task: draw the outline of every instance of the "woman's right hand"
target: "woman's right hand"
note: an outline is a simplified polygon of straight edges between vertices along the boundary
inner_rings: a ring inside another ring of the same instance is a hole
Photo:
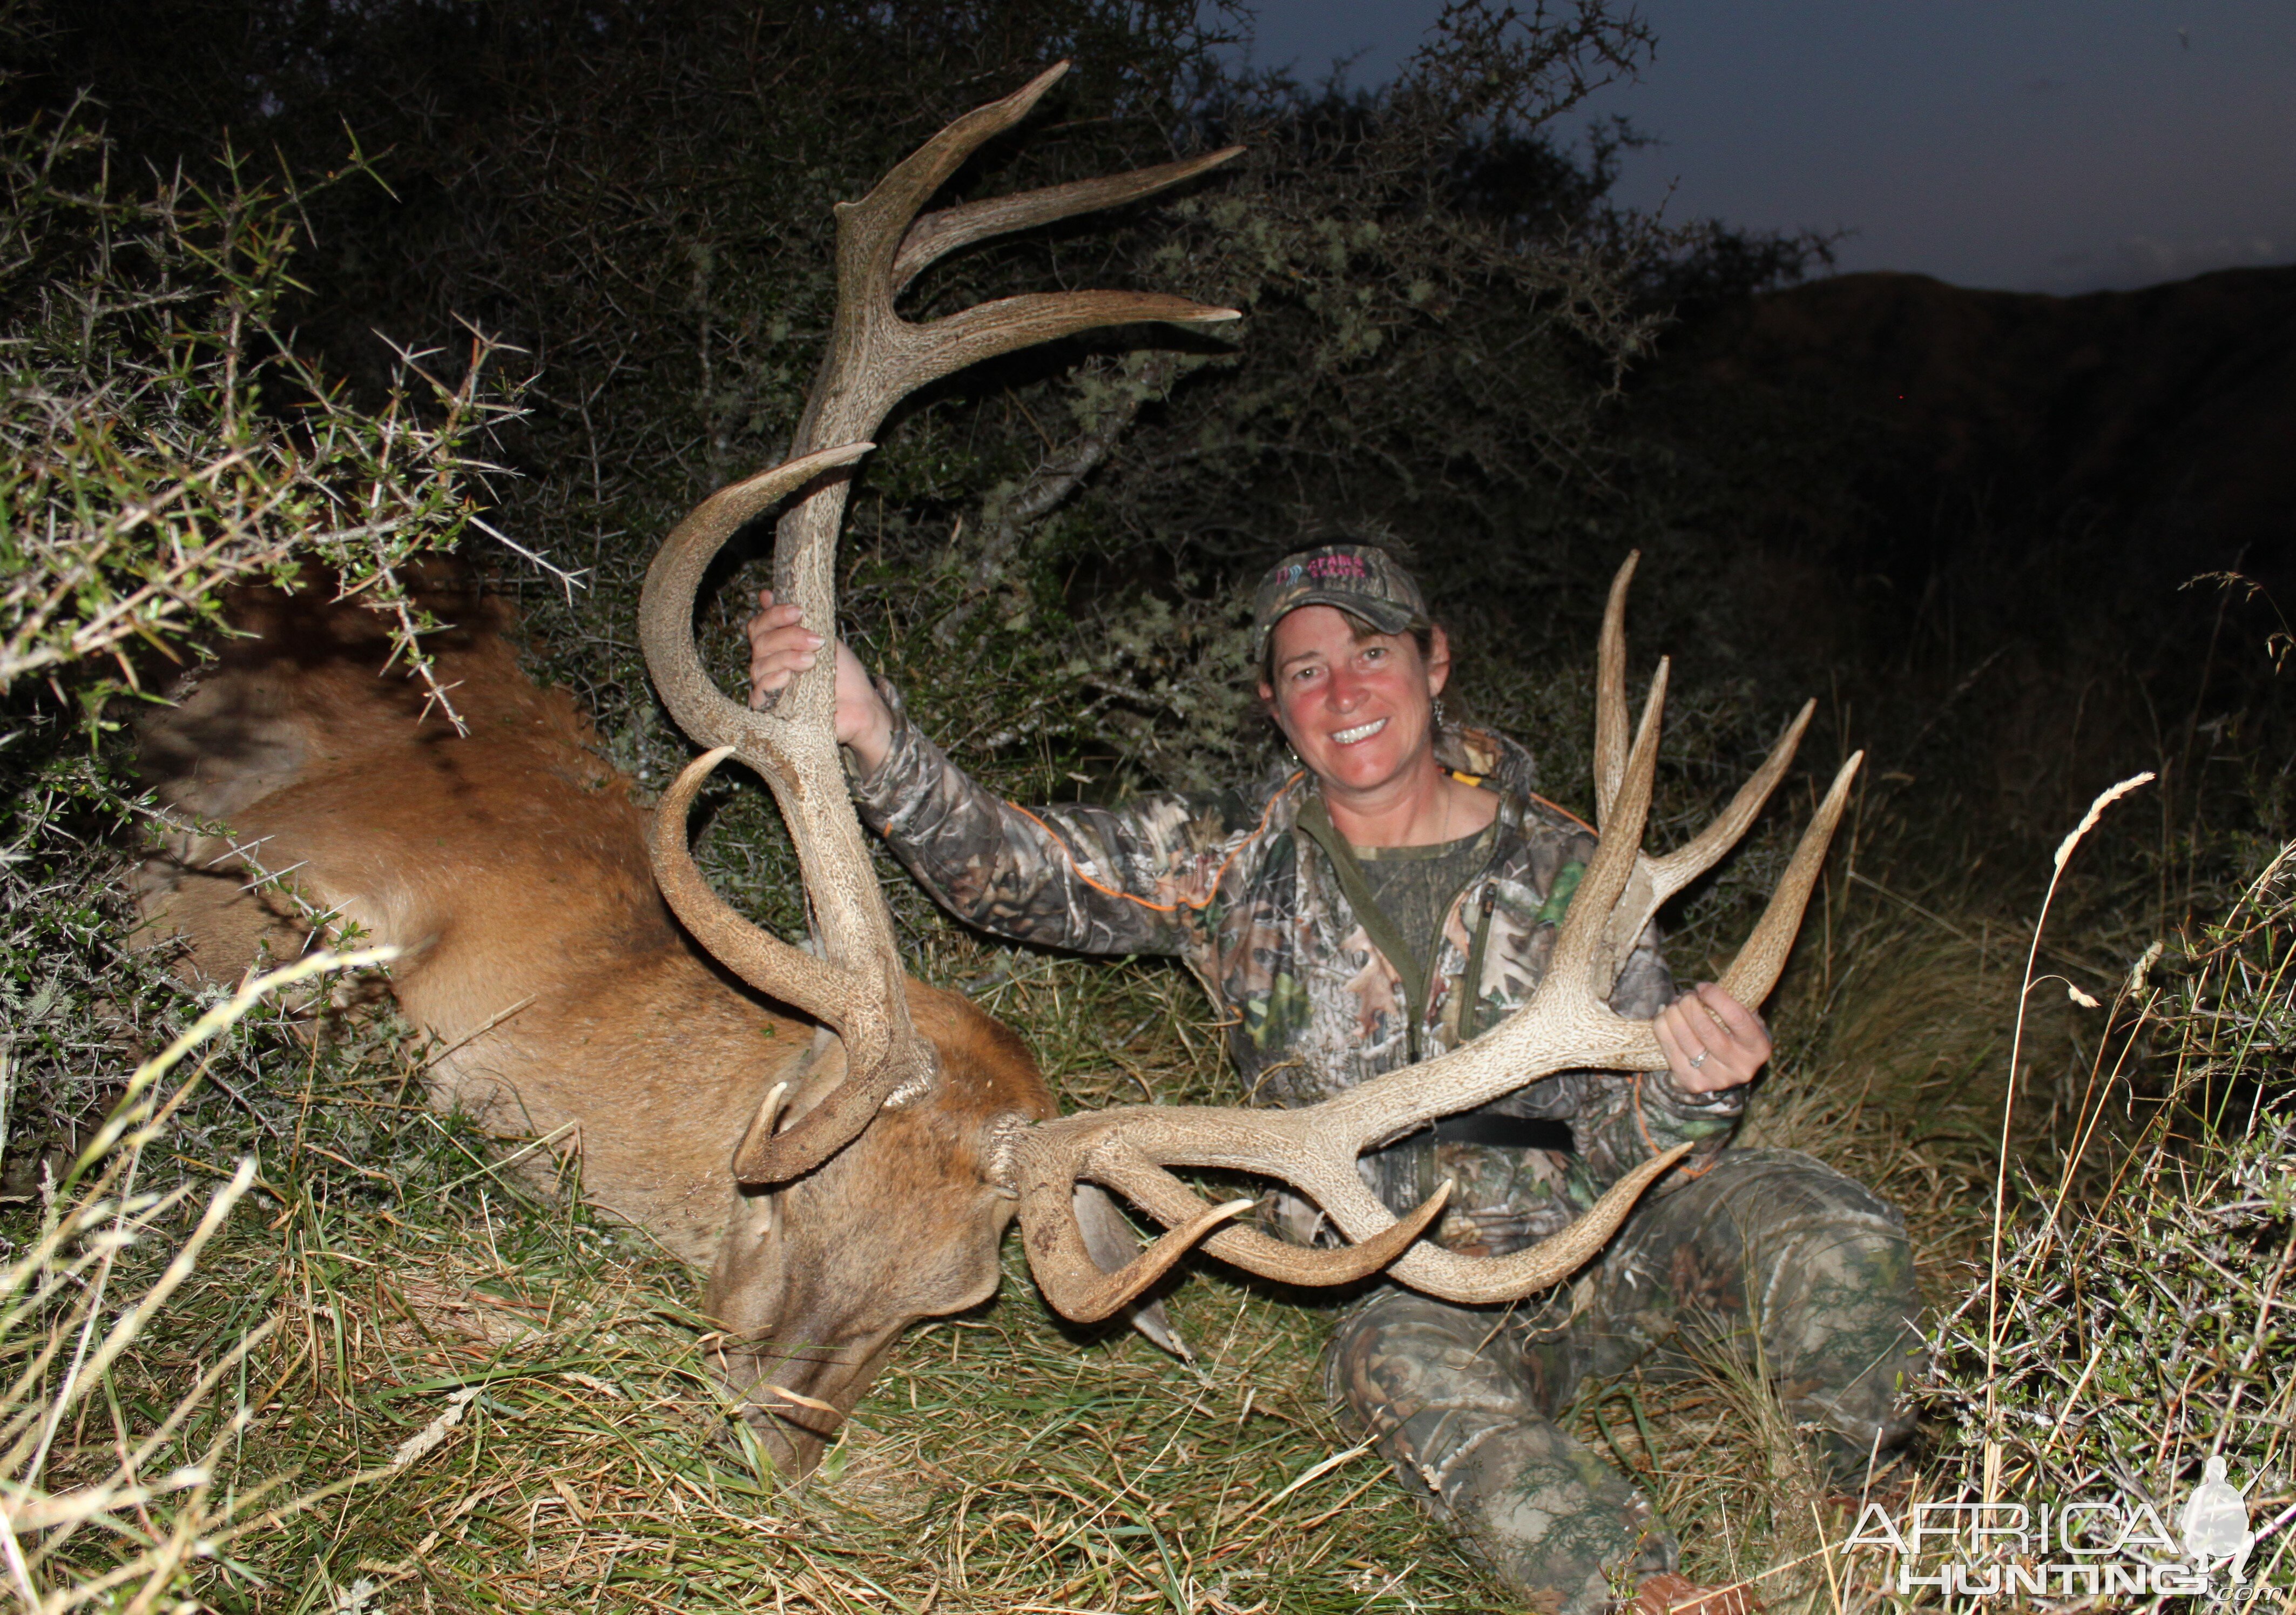
[[[771,590],[759,591],[759,610],[745,625],[750,646],[750,706],[761,707],[767,697],[785,688],[795,675],[816,666],[824,639],[803,625],[797,606],[775,606]],[[865,775],[874,774],[889,753],[892,737],[892,713],[857,658],[840,640],[834,647],[836,686],[833,727],[837,741],[854,751]]]

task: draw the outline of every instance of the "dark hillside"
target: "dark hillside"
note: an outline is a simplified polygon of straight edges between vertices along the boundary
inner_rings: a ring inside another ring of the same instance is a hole
[[[2105,542],[2108,556],[2141,570],[2228,564],[2243,553],[2257,568],[2285,565],[2296,513],[2296,268],[2231,270],[2147,289],[2063,297],[1966,290],[1920,276],[1874,272],[1832,277],[1755,299],[1698,330],[1682,354],[1712,385],[1773,393],[1809,409],[1839,410],[1877,426],[1898,441],[1897,471],[1925,475],[1941,490],[1993,501],[1995,519],[2040,532],[2077,524]],[[1926,511],[1900,514],[1925,524]]]
[[[2146,767],[2164,772],[2161,812],[2145,835],[2204,864],[2198,830],[2268,834],[2286,713],[2264,648],[2296,579],[2296,268],[2229,271],[2139,291],[2067,298],[1959,289],[1921,276],[1876,273],[1833,276],[1687,316],[1637,383],[1625,418],[1658,547],[1677,546],[1726,580],[1713,614],[1724,653],[1768,689],[1831,688],[1889,780],[1882,804],[1920,846],[1918,862],[1955,845],[1963,867],[2050,845],[2102,785]],[[2238,570],[2264,586],[2261,593],[2193,582],[2202,573]],[[2022,906],[2038,892],[1997,890],[1988,878],[1970,900]]]

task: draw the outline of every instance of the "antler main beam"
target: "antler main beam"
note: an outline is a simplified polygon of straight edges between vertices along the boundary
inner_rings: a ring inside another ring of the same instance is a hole
[[[1449,1185],[1400,1221],[1362,1182],[1357,1158],[1445,1116],[1473,1108],[1547,1075],[1575,1068],[1659,1072],[1667,1064],[1651,1023],[1618,1017],[1605,1001],[1656,907],[1720,858],[1741,837],[1789,763],[1810,713],[1807,707],[1715,824],[1675,853],[1652,861],[1639,849],[1652,792],[1668,666],[1660,663],[1630,748],[1626,742],[1622,602],[1636,562],[1631,556],[1616,581],[1606,616],[1598,675],[1596,768],[1604,834],[1567,910],[1546,976],[1529,1001],[1488,1034],[1438,1058],[1374,1079],[1317,1105],[1293,1111],[1143,1108],[1069,1117],[1035,1128],[1021,1144],[1022,1213],[1029,1258],[1045,1292],[1062,1311],[1078,1318],[1103,1317],[1158,1279],[1200,1233],[1210,1253],[1260,1275],[1306,1284],[1347,1281],[1387,1265],[1396,1280],[1454,1302],[1490,1304],[1519,1298],[1567,1277],[1605,1244],[1644,1190],[1688,1151],[1688,1144],[1655,1155],[1614,1185],[1586,1215],[1541,1245],[1500,1257],[1472,1257],[1413,1240],[1438,1215]],[[1863,755],[1840,770],[1763,914],[1722,982],[1743,1003],[1758,1005],[1775,985]],[[1352,1245],[1325,1251],[1293,1247],[1246,1229],[1223,1227],[1229,1207],[1211,1207],[1171,1173],[1173,1167],[1226,1169],[1273,1177],[1308,1195]],[[1060,1224],[1078,1179],[1114,1189],[1171,1230],[1119,1274],[1103,1274],[1079,1254]]]
[[[1235,313],[1157,293],[1097,292],[1004,297],[921,325],[901,318],[893,300],[930,263],[974,241],[1145,196],[1232,158],[1236,151],[972,203],[920,217],[918,210],[976,149],[1026,116],[1066,65],[942,129],[859,202],[839,206],[838,306],[828,352],[786,464],[713,494],[667,540],[646,581],[641,637],[663,698],[687,731],[711,746],[666,792],[652,829],[654,864],[668,902],[700,940],[749,982],[822,1019],[843,1038],[849,1073],[840,1087],[783,1133],[755,1125],[737,1152],[735,1177],[749,1183],[783,1181],[811,1169],[851,1140],[890,1100],[933,1078],[931,1052],[909,1024],[891,926],[844,782],[833,737],[834,668],[829,658],[794,679],[768,712],[751,712],[714,687],[693,645],[693,604],[707,565],[734,531],[787,497],[803,494],[780,523],[775,589],[808,623],[834,626],[834,547],[856,463],[886,414],[907,391],[981,359],[1097,326],[1154,320],[1197,324],[1234,319]],[[1475,1042],[1298,1111],[1147,1108],[1073,1116],[1030,1129],[1016,1154],[1028,1258],[1048,1298],[1072,1317],[1103,1318],[1132,1299],[1197,1243],[1248,1271],[1297,1283],[1344,1282],[1382,1269],[1429,1293],[1465,1303],[1510,1300],[1552,1285],[1600,1250],[1643,1191],[1689,1148],[1657,1154],[1621,1179],[1577,1224],[1538,1247],[1498,1258],[1473,1258],[1418,1241],[1445,1208],[1449,1185],[1399,1220],[1362,1182],[1358,1157],[1425,1126],[1566,1069],[1657,1072],[1666,1065],[1651,1024],[1620,1018],[1606,1003],[1626,959],[1659,908],[1736,845],[1784,773],[1812,713],[1807,705],[1714,825],[1663,859],[1642,853],[1668,671],[1661,662],[1630,745],[1625,705],[1624,602],[1634,557],[1613,582],[1598,663],[1595,786],[1602,843],[1577,887],[1540,987],[1518,1012]],[[792,948],[744,921],[709,889],[687,852],[685,818],[699,785],[726,755],[738,755],[768,781],[796,842],[824,956]],[[1837,775],[1762,917],[1722,980],[1740,1001],[1757,1005],[1775,985],[1861,759],[1854,755]],[[1173,1174],[1179,1167],[1238,1171],[1279,1180],[1309,1197],[1350,1244],[1335,1249],[1302,1249],[1226,1222],[1249,1202],[1208,1203]],[[1075,1223],[1077,1184],[1095,1182],[1125,1196],[1170,1230],[1117,1274],[1099,1271]]]
[[[693,640],[694,597],[709,562],[740,527],[808,484],[811,489],[779,523],[774,570],[776,596],[826,636],[835,631],[835,546],[849,490],[849,470],[890,409],[913,390],[983,359],[1093,328],[1151,321],[1201,325],[1236,319],[1237,313],[1160,293],[1107,292],[1029,294],[994,300],[921,325],[903,318],[893,307],[899,291],[932,261],[974,242],[1149,195],[1230,160],[1240,150],[984,201],[918,217],[922,207],[982,144],[1018,123],[1068,68],[1062,62],[1011,95],[958,118],[896,168],[865,200],[838,206],[838,301],[830,345],[786,464],[711,496],[671,533],[650,570],[641,606],[642,641],[663,701],[690,736],[716,749],[687,768],[662,801],[652,832],[655,869],[672,908],[706,946],[753,985],[826,1021],[846,1043],[849,1078],[791,1127],[745,1146],[735,1169],[745,1182],[782,1182],[809,1170],[850,1141],[888,1100],[933,1080],[931,1049],[909,1023],[898,948],[866,843],[848,796],[833,734],[833,659],[796,677],[767,712],[755,712],[725,696],[705,672]],[[795,841],[823,956],[817,960],[757,930],[710,892],[687,853],[685,816],[701,781],[726,754],[737,755],[767,781]]]

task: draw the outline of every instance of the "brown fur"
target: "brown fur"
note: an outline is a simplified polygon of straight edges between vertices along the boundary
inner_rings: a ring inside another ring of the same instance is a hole
[[[977,1304],[993,1291],[1012,1200],[996,1190],[992,1156],[1021,1123],[1056,1110],[1026,1047],[965,1000],[911,981],[910,1012],[939,1052],[944,1078],[926,1100],[882,1116],[862,1138],[814,1173],[765,1197],[737,1191],[727,1167],[734,1146],[775,1082],[792,1083],[790,1115],[800,1114],[842,1075],[841,1051],[809,1024],[731,984],[687,941],[656,893],[628,781],[599,760],[589,722],[563,692],[540,689],[518,668],[498,606],[455,592],[429,602],[439,616],[464,624],[430,643],[468,736],[424,709],[424,686],[393,669],[377,618],[312,591],[250,594],[234,602],[234,619],[250,632],[142,729],[143,764],[165,801],[191,817],[225,822],[232,839],[188,834],[146,863],[141,893],[150,930],[184,935],[198,974],[234,978],[267,946],[275,959],[301,951],[318,915],[403,950],[390,982],[403,1014],[444,1050],[430,1069],[432,1099],[509,1134],[567,1133],[553,1147],[578,1156],[585,1196],[713,1273],[704,1308],[729,1331],[723,1362],[737,1388],[770,1383],[849,1410],[907,1322]],[[784,1460],[809,1469],[834,1418],[762,1392],[762,1425]],[[244,892],[248,862],[285,876],[295,895]]]

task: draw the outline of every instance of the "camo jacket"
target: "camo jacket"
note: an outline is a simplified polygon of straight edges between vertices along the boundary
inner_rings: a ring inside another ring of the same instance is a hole
[[[1250,1103],[1301,1107],[1457,1043],[1491,1026],[1531,994],[1545,974],[1563,911],[1596,843],[1587,826],[1531,793],[1532,759],[1518,744],[1486,730],[1447,729],[1438,758],[1463,779],[1502,795],[1486,864],[1449,904],[1415,1028],[1402,973],[1382,953],[1342,891],[1313,778],[1298,770],[1244,790],[1145,795],[1118,807],[1071,804],[1029,810],[999,799],[970,779],[906,717],[897,691],[881,685],[896,716],[890,755],[873,777],[851,780],[859,812],[940,903],[964,920],[1012,940],[1091,953],[1178,955],[1204,985],[1225,1021],[1229,1051]],[[1449,1176],[1455,1192],[1439,1239],[1462,1252],[1503,1254],[1557,1232],[1632,1166],[1679,1141],[1695,1141],[1692,1168],[1722,1149],[1743,1107],[1743,1087],[1699,1096],[1677,1090],[1668,1073],[1569,1071],[1538,1079],[1466,1117],[1456,1117],[1363,1158],[1365,1181],[1399,1215]],[[1676,995],[1652,927],[1630,953],[1610,1001],[1620,1015],[1650,1018]],[[1276,1219],[1292,1238],[1316,1236],[1313,1209],[1286,1197]],[[1480,978],[1470,992],[1464,975],[1479,955]]]

